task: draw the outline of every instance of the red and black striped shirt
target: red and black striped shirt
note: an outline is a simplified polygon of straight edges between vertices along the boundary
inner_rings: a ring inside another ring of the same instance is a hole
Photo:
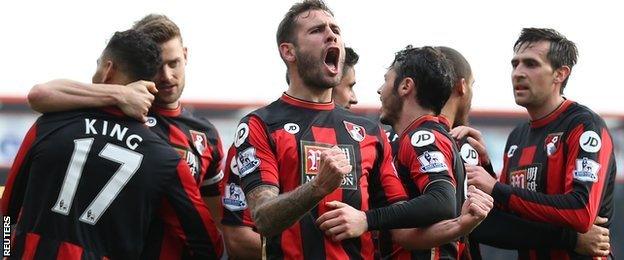
[[[180,106],[176,109],[168,109],[153,107],[150,111],[146,125],[155,133],[169,144],[187,164],[199,190],[202,197],[212,197],[219,196],[223,178],[222,165],[223,156],[222,145],[219,135],[215,127],[207,120],[198,118],[188,111]],[[152,225],[149,237],[149,242],[144,251],[143,257],[151,259],[185,259],[189,257],[189,251],[181,240],[165,225],[161,221],[155,220]],[[217,238],[212,246],[222,251],[222,240],[215,226],[212,230],[216,233],[210,235]]]
[[[360,237],[336,243],[324,235],[314,222],[322,214],[328,211],[325,202],[337,200],[348,204],[357,209],[365,211],[369,209],[369,195],[385,200],[387,204],[406,199],[406,195],[395,172],[392,162],[391,149],[384,132],[378,124],[338,107],[331,103],[313,103],[297,99],[284,94],[280,99],[263,108],[255,111],[243,118],[237,130],[236,147],[238,172],[242,179],[243,191],[248,192],[261,185],[270,185],[278,187],[281,193],[289,192],[314,178],[318,172],[321,151],[335,145],[343,149],[354,167],[352,171],[344,178],[342,186],[327,196],[315,207],[292,226],[276,236],[267,238],[265,250],[267,257],[271,259],[373,259],[373,247],[370,232],[366,232]],[[368,189],[373,182],[378,183],[380,189]]]
[[[188,167],[171,147],[142,124],[131,119],[120,117],[121,111],[106,108],[106,112],[95,110],[75,111],[42,115],[29,130],[10,171],[0,210],[17,224],[14,234],[12,259],[124,259],[141,257],[149,227],[154,219],[161,219],[189,248],[192,256],[203,259],[220,257],[223,249],[212,247],[219,238],[209,213],[202,201]]]
[[[465,198],[466,191],[465,184],[465,172],[462,160],[456,144],[448,132],[445,125],[439,122],[439,119],[433,116],[425,115],[413,121],[397,140],[395,164],[400,178],[410,197],[414,198],[423,195],[430,184],[440,181],[449,182],[455,189],[455,209],[454,214],[457,216],[461,210],[461,206]],[[457,259],[459,255],[459,243],[456,241],[427,250],[418,250],[408,251],[391,242],[391,237],[388,231],[382,231],[380,235],[380,251],[382,258],[401,259]],[[435,222],[445,220],[438,218]]]
[[[616,169],[611,136],[603,120],[591,110],[570,100],[565,100],[554,112],[542,119],[522,124],[515,128],[510,135],[506,145],[503,170],[499,182],[495,185],[492,194],[498,206],[527,219],[571,228],[581,233],[586,232],[592,225],[597,215],[611,219],[613,211],[613,192]],[[582,259],[587,258],[566,250],[544,249],[546,250],[519,250],[519,259]],[[609,228],[610,221],[602,226]]]

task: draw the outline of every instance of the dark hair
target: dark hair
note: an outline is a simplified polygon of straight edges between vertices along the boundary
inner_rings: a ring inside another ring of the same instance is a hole
[[[444,46],[439,46],[435,48],[442,52],[451,63],[453,67],[454,75],[455,75],[454,80],[454,86],[462,79],[468,80],[472,75],[472,71],[470,65],[463,55],[456,50],[452,48]]]
[[[524,28],[522,31],[520,36],[514,45],[514,51],[517,51],[520,47],[526,43],[533,43],[541,41],[546,41],[550,42],[550,47],[546,57],[554,69],[557,69],[563,66],[567,66],[571,69],[576,64],[578,57],[578,51],[576,45],[554,29],[546,28]],[[561,88],[561,94],[567,83],[568,77],[563,82]]]
[[[109,41],[104,51],[105,55],[111,59],[132,81],[140,80],[152,80],[157,73],[161,63],[161,53],[159,45],[145,34],[135,30],[131,29],[123,32],[116,32]]]
[[[427,46],[419,48],[414,48],[409,44],[405,49],[396,53],[395,58],[391,66],[396,72],[396,78],[394,84],[395,91],[403,79],[410,78],[415,82],[416,92],[416,100],[421,107],[433,110],[436,115],[439,114],[442,108],[450,96],[453,85],[454,74],[452,65],[442,52],[432,47]]]
[[[349,47],[345,47],[345,52],[346,52],[344,64],[343,69],[343,74],[346,73],[346,72],[348,68],[353,68],[357,63],[359,59],[359,55],[353,49]]]
[[[149,14],[138,21],[134,23],[132,28],[146,34],[155,41],[160,44],[168,41],[174,38],[179,37],[182,42],[181,33],[179,27],[171,20],[167,16],[158,14]]]
[[[322,10],[328,13],[333,16],[333,13],[326,5],[322,0],[303,0],[305,1],[294,4],[285,15],[278,27],[276,38],[278,45],[282,43],[287,42],[296,43],[296,36],[295,38],[294,33],[296,26],[296,19],[298,15],[302,13],[307,11],[318,10]]]

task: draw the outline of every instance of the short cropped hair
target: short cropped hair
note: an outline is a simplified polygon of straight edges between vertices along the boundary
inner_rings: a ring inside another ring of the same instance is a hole
[[[182,41],[181,33],[179,27],[171,20],[167,16],[159,14],[150,14],[135,23],[132,28],[133,29],[140,31],[146,34],[159,44],[161,44],[177,37]]]
[[[160,48],[156,42],[152,40],[149,36],[136,30],[131,29],[129,30],[115,33],[109,41],[104,51],[104,55],[112,60],[120,69],[125,74],[133,81],[142,80],[152,80],[157,73],[161,63],[161,52]]]

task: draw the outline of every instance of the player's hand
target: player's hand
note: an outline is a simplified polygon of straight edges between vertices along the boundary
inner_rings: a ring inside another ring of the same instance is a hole
[[[474,166],[465,164],[466,174],[468,178],[468,185],[473,185],[477,188],[483,191],[489,195],[491,195],[493,188],[497,181],[481,166]]]
[[[494,206],[493,199],[491,196],[471,185],[468,190],[467,197],[462,207],[460,218],[460,223],[463,235],[466,235],[479,225],[487,216],[493,207]]]
[[[344,203],[338,201],[326,202],[326,206],[334,210],[332,210],[325,213],[318,218],[316,222],[320,229],[325,232],[325,235],[331,237],[333,241],[340,241],[351,238],[358,237],[368,230],[366,215],[363,211],[358,210]]]
[[[324,196],[332,192],[342,184],[344,176],[352,170],[352,166],[346,156],[343,150],[341,150],[337,145],[329,149],[322,151],[319,166],[319,170],[318,174],[314,179],[313,184],[319,194]]]
[[[609,219],[597,216],[594,223],[588,232],[583,234],[579,233],[578,235],[576,247],[574,251],[579,254],[583,255],[594,256],[608,256],[610,247],[610,234],[608,229],[597,225],[606,223]]]
[[[154,95],[157,91],[155,84],[152,82],[140,80],[140,81],[133,82],[121,88],[120,97],[118,97],[118,106],[122,111],[125,114],[130,117],[134,118],[143,122],[147,121],[147,116],[148,111],[151,106],[154,99]]]
[[[459,126],[454,128],[449,132],[454,139],[459,140],[467,136],[467,140],[470,145],[476,150],[479,155],[480,161],[482,165],[489,164],[490,162],[489,156],[486,149],[485,142],[482,136],[481,132],[473,128],[465,126]]]

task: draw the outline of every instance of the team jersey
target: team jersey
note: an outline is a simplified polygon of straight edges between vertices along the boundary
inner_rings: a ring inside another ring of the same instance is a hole
[[[544,118],[519,125],[511,133],[506,143],[503,168],[499,183],[495,185],[492,194],[498,206],[527,219],[571,228],[581,233],[586,232],[592,225],[597,215],[608,218],[609,222],[601,226],[608,228],[613,212],[613,192],[616,169],[611,136],[603,120],[596,114],[584,106],[566,99],[556,110]],[[572,251],[547,249],[543,250],[519,250],[519,259],[584,259]]]
[[[348,204],[356,209],[365,211],[369,209],[369,194],[383,200],[388,204],[404,200],[406,196],[392,163],[391,149],[384,132],[378,124],[350,112],[331,103],[314,103],[305,101],[283,94],[281,98],[267,106],[255,111],[243,118],[238,126],[236,140],[238,173],[241,177],[243,190],[247,193],[261,185],[268,185],[278,187],[281,193],[289,192],[310,181],[318,174],[321,152],[333,146],[337,146],[344,151],[353,168],[344,178],[341,186],[321,200],[319,204],[307,213],[292,226],[278,235],[266,238],[265,253],[268,259],[373,259],[373,246],[370,232],[366,232],[360,237],[339,242],[334,242],[323,233],[315,224],[317,218],[329,210],[324,203],[336,200]],[[374,182],[377,189],[368,189]]]
[[[223,177],[222,166],[223,154],[221,141],[216,129],[209,121],[197,118],[188,111],[180,106],[176,109],[168,109],[153,107],[148,114],[146,126],[169,144],[188,165],[202,197],[214,197],[220,195],[221,181]],[[188,250],[180,239],[159,220],[153,222],[149,237],[149,242],[144,251],[143,258],[154,259],[183,259],[188,258],[189,254]],[[215,245],[215,247],[223,247],[220,243]]]
[[[208,211],[202,201],[188,166],[172,148],[143,124],[122,116],[121,112],[115,109],[75,111],[42,115],[27,133],[10,172],[1,207],[2,213],[16,222],[11,259],[140,259],[151,222],[157,218],[162,220],[188,247],[194,257],[203,259],[220,257],[223,249],[212,245],[220,245],[220,238]]]
[[[458,216],[466,193],[466,182],[464,166],[456,144],[446,129],[444,125],[439,122],[438,118],[426,114],[412,122],[400,136],[396,147],[395,164],[400,178],[410,197],[414,198],[423,195],[428,186],[434,182],[443,181],[451,183],[455,189],[455,198],[456,202],[455,215]],[[389,231],[381,231],[380,236],[380,251],[382,258],[401,259],[457,259],[459,255],[459,242],[457,241],[427,250],[419,250],[407,251],[396,244],[392,243]]]
[[[223,179],[225,183],[222,195],[222,199],[223,213],[221,222],[225,225],[234,226],[248,226],[252,228],[256,228],[253,222],[244,193],[240,185],[241,185],[240,177],[236,160],[236,148],[233,144],[228,150],[226,158],[226,164],[223,171],[224,175]]]

